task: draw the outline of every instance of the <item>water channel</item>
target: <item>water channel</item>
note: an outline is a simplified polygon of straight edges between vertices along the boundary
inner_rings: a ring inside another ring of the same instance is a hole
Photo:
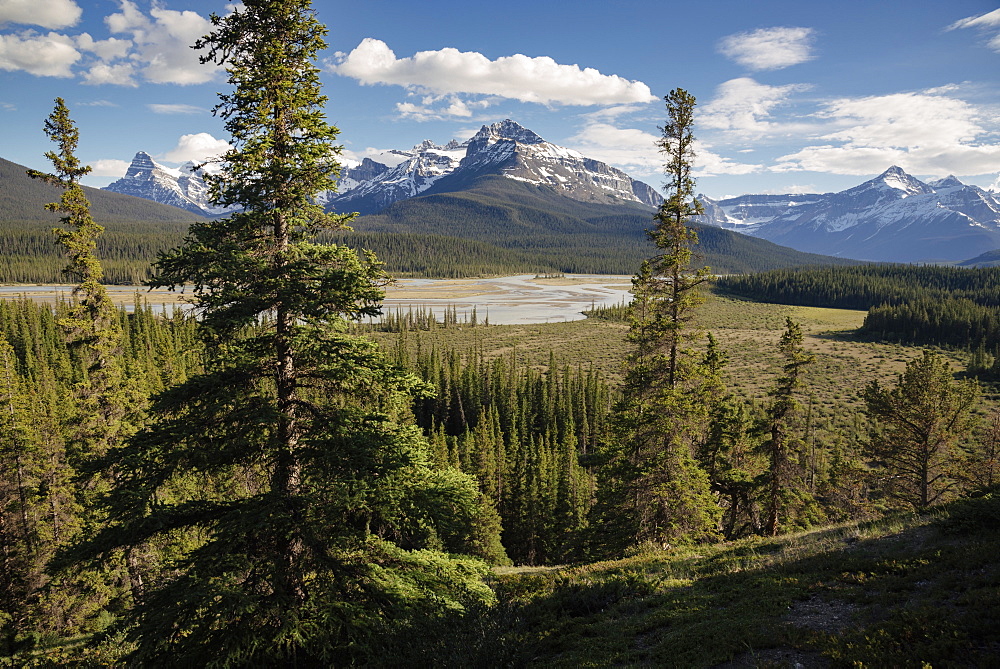
[[[527,275],[491,278],[455,279],[401,279],[387,289],[383,309],[385,313],[421,308],[432,310],[440,321],[446,309],[454,309],[460,322],[471,320],[474,308],[477,320],[482,322],[488,318],[490,324],[527,324],[578,320],[584,318],[583,311],[594,306],[619,304],[629,300],[630,276],[568,274],[554,277]],[[160,289],[151,291],[141,286],[107,286],[109,294],[116,303],[132,308],[138,298],[160,311],[186,307],[185,294]],[[15,285],[0,287],[0,300],[25,296],[35,300],[52,303],[71,299],[72,287],[64,285]]]

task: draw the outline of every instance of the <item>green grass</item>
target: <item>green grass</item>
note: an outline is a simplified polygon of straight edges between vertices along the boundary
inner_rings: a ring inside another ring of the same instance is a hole
[[[1000,496],[954,503],[924,515],[895,516],[868,523],[843,524],[774,539],[756,538],[737,542],[638,555],[615,561],[551,570],[509,570],[494,577],[500,604],[473,620],[455,624],[452,637],[460,643],[436,647],[439,666],[646,667],[842,666],[847,667],[1000,666],[1000,564]]]

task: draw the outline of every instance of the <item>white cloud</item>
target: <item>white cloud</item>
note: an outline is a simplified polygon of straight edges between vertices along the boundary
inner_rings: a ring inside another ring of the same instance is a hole
[[[130,164],[128,161],[113,159],[100,159],[91,164],[92,169],[91,176],[120,178],[124,176]]]
[[[226,140],[217,139],[210,134],[204,133],[189,134],[181,136],[176,147],[165,154],[164,158],[169,161],[176,162],[185,162],[192,161],[199,162],[220,156],[232,147]]]
[[[519,54],[491,60],[478,52],[461,52],[453,48],[419,52],[411,57],[399,59],[383,41],[366,37],[349,55],[339,54],[336,62],[329,65],[333,72],[356,79],[366,85],[383,84],[404,86],[412,90],[425,91],[441,95],[456,94],[488,95],[542,104],[587,105],[605,105],[647,102],[655,99],[646,84],[613,75],[605,75],[594,69],[556,63],[551,57],[530,57]]]
[[[719,52],[751,70],[769,70],[780,69],[805,62],[813,58],[812,47],[815,33],[814,29],[801,27],[774,27],[739,33],[722,38],[718,46]]]
[[[78,22],[82,14],[81,8],[72,0],[3,0],[0,4],[0,24],[11,23],[39,26],[52,29],[73,26]]]
[[[159,114],[200,114],[208,111],[203,108],[186,104],[163,104],[151,103],[146,106],[153,112]]]
[[[32,31],[27,31],[19,34],[0,35],[0,69],[11,71],[24,71],[37,76],[68,77],[73,76],[71,68],[81,57],[75,46],[72,38],[57,33],[51,32],[46,35],[40,35]]]
[[[107,100],[99,99],[101,100],[96,100],[87,102],[83,102],[75,103],[79,106],[109,107],[118,107],[118,104]]]
[[[102,60],[109,60],[125,58],[128,54],[132,45],[132,41],[114,38],[110,38],[105,40],[94,40],[89,33],[82,33],[75,38],[78,48],[83,51],[94,53]]]
[[[983,125],[986,115],[964,100],[935,92],[944,89],[831,101],[817,116],[827,119],[840,129],[821,137],[827,143],[806,147],[797,152],[780,157],[775,171],[805,170],[850,175],[865,175],[879,172],[894,164],[912,173],[924,175],[975,175],[995,172],[1000,160],[1000,145],[982,140],[991,136],[990,130]]]
[[[121,0],[121,11],[107,17],[105,21],[111,31],[117,34],[128,34],[135,45],[134,60],[141,64],[141,72],[146,80],[156,83],[192,84],[204,83],[213,79],[219,70],[216,66],[199,63],[199,53],[191,48],[196,40],[210,32],[212,27],[210,21],[195,12],[168,10],[154,5],[146,17],[131,0]]]
[[[985,28],[1000,27],[1000,8],[985,14],[963,18],[948,26],[946,30],[953,30],[963,28]]]
[[[596,110],[592,112],[587,112],[581,116],[596,121],[608,120],[609,121],[614,120],[622,116],[641,111],[647,111],[649,106],[642,104],[628,104],[624,105],[616,105]]]
[[[959,20],[947,27],[945,31],[967,28],[972,28],[987,32],[990,32],[1000,27],[1000,9],[998,9],[982,15],[967,17]],[[991,49],[1000,53],[1000,32],[992,37],[986,45]]]
[[[435,103],[441,101],[441,97],[428,96],[423,99],[423,105],[406,102],[396,104],[396,108],[402,118],[418,121],[447,120],[453,120],[457,119],[470,120],[473,116],[473,110],[484,109],[492,104],[490,100],[464,101],[456,96],[449,96],[444,100],[445,104],[433,107]]]
[[[135,68],[132,63],[127,62],[111,64],[104,62],[98,62],[91,65],[83,74],[83,83],[93,85],[109,84],[136,87],[137,85],[134,78]]]
[[[388,166],[393,167],[407,160],[407,157],[390,149],[380,149],[373,147],[368,147],[361,151],[354,151],[347,149],[343,150],[341,156],[341,163],[347,166],[356,166],[362,163],[365,158],[370,158],[375,161]]]
[[[661,172],[664,159],[657,146],[660,136],[636,128],[620,128],[601,121],[591,121],[576,135],[569,138],[570,146],[585,154],[639,175],[653,175]],[[694,167],[697,176],[710,176],[722,174],[745,174],[761,171],[762,166],[732,162],[708,150],[706,145],[696,141]]]
[[[809,184],[791,184],[789,185],[773,189],[766,189],[759,192],[762,194],[772,194],[777,195],[792,194],[796,195],[801,194],[812,194],[820,192],[815,185]]]
[[[791,128],[786,125],[779,125],[763,120],[769,116],[772,110],[785,102],[792,93],[808,90],[811,86],[800,84],[792,84],[781,86],[770,86],[759,83],[751,78],[738,78],[725,82],[717,87],[715,97],[702,107],[701,113],[696,116],[696,121],[701,127],[734,132],[744,136],[762,135],[776,130],[787,131]]]
[[[17,106],[11,103],[4,102],[0,102],[0,109],[7,111],[17,111]]]
[[[570,147],[575,149],[587,156],[621,167],[627,171],[632,170],[638,173],[651,174],[659,171],[662,166],[662,159],[656,146],[659,136],[639,129],[631,128],[620,128],[600,120],[589,120],[581,131],[567,140]]]
[[[762,165],[756,164],[738,163],[710,151],[708,146],[696,140],[694,149],[695,153],[694,170],[692,174],[696,177],[706,177],[724,175],[743,175],[760,172],[764,169]]]

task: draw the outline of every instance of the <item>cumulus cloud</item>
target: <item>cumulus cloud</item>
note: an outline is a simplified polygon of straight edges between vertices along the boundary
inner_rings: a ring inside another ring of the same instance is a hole
[[[825,143],[779,157],[776,171],[807,170],[849,175],[865,175],[878,172],[893,164],[917,174],[944,176],[949,174],[974,175],[995,172],[1000,160],[1000,145],[981,140],[991,134],[984,124],[984,114],[969,102],[937,92],[947,89],[830,101],[818,115],[840,128],[819,138]]]
[[[780,69],[805,62],[813,58],[813,45],[815,32],[812,28],[798,27],[774,27],[739,33],[725,37],[718,44],[719,52],[750,70],[771,70]]]
[[[153,113],[173,115],[180,114],[198,114],[205,113],[207,110],[203,108],[186,104],[162,104],[152,103],[146,105]]]
[[[76,44],[81,51],[94,53],[99,58],[104,61],[125,58],[128,54],[132,45],[132,41],[114,38],[110,38],[105,40],[94,40],[89,33],[83,33],[75,37]]]
[[[120,178],[124,176],[130,164],[128,161],[113,159],[100,159],[91,164],[92,169],[91,176]]]
[[[695,152],[694,170],[693,174],[697,177],[705,177],[725,175],[743,175],[760,172],[764,169],[763,165],[757,164],[739,163],[712,152],[707,145],[696,140],[694,148]]]
[[[199,38],[209,33],[212,27],[210,21],[195,12],[168,10],[154,5],[147,17],[131,0],[121,0],[121,11],[107,17],[105,21],[112,33],[129,35],[135,46],[132,57],[140,65],[141,73],[146,80],[156,83],[195,84],[208,82],[214,78],[219,70],[216,66],[199,63],[199,54],[189,47]]]
[[[419,121],[444,120],[471,120],[475,110],[485,109],[493,102],[489,100],[465,101],[455,96],[447,96],[443,101],[439,98],[434,96],[424,97],[423,103],[419,105],[411,102],[397,103],[396,108],[402,118]]]
[[[0,35],[0,69],[11,71],[21,70],[37,76],[69,77],[73,76],[72,67],[82,56],[76,48],[72,38],[52,32],[44,36],[29,30],[20,34]]]
[[[82,75],[83,83],[93,85],[109,84],[135,87],[137,84],[135,80],[135,67],[131,62],[114,63],[98,62],[92,64]]]
[[[946,28],[946,31],[968,28],[978,29],[983,32],[992,33],[993,37],[987,42],[987,46],[996,52],[1000,53],[1000,22],[1000,8],[985,14],[963,18],[957,21]]]
[[[200,133],[183,135],[179,140],[177,146],[165,154],[164,158],[169,161],[176,162],[186,162],[191,161],[200,162],[220,156],[232,147],[226,140],[217,139],[210,134],[204,132]]]
[[[621,167],[627,171],[632,170],[644,174],[656,173],[662,167],[662,161],[656,143],[660,138],[656,135],[636,128],[621,128],[604,121],[590,119],[581,131],[568,140],[569,146],[590,157]]]
[[[810,85],[794,84],[779,86],[771,86],[760,83],[751,78],[738,78],[725,82],[717,87],[715,97],[702,107],[697,117],[697,123],[703,127],[716,130],[731,131],[744,136],[757,136],[777,130],[787,132],[790,128],[786,125],[778,125],[765,120],[773,109],[785,103],[791,94],[809,89]]]
[[[661,172],[664,160],[657,146],[660,136],[639,129],[631,128],[620,128],[605,122],[590,120],[579,133],[569,139],[570,146],[586,155],[641,175],[654,175]],[[760,171],[763,166],[738,163],[733,162],[714,153],[704,143],[696,142],[694,167],[696,176],[711,176],[723,174],[747,174]]]
[[[4,0],[0,5],[0,24],[11,23],[40,26],[49,29],[69,27],[75,25],[81,17],[83,10],[72,0]]]
[[[491,60],[478,52],[462,52],[452,48],[419,52],[412,57],[398,58],[385,42],[366,37],[350,54],[338,54],[336,61],[330,64],[330,69],[338,74],[356,79],[366,85],[382,84],[403,86],[411,90],[430,92],[440,95],[459,94],[492,95],[531,103],[574,105],[609,105],[651,101],[655,99],[645,83],[625,79],[616,75],[605,75],[595,69],[557,63],[550,57],[530,57],[519,54]]]

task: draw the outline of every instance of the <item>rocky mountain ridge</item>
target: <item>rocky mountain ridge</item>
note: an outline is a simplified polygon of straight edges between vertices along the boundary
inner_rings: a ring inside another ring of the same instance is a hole
[[[364,214],[375,213],[395,202],[431,191],[442,192],[457,190],[481,176],[494,175],[550,188],[575,200],[612,204],[623,201],[657,207],[663,198],[655,189],[600,161],[584,156],[576,151],[547,142],[534,132],[508,119],[483,127],[470,139],[460,144],[454,140],[440,147],[428,139],[409,150],[398,150],[384,154],[390,161],[403,159],[392,166],[367,157],[359,166],[344,169],[339,193],[329,200],[332,206],[341,211],[358,211]]]
[[[952,262],[961,261],[1000,247],[1000,196],[972,185],[965,184],[953,176],[925,184],[894,165],[875,178],[842,192],[807,195],[746,195],[717,201],[702,197],[706,212],[702,222],[752,235],[802,251],[865,260],[892,262]]]
[[[177,207],[200,215],[211,216],[225,213],[231,209],[216,206],[210,200],[208,186],[203,178],[202,173],[194,163],[190,162],[177,169],[164,166],[156,162],[147,152],[139,151],[134,157],[124,177],[108,185],[103,190],[134,196]]]

